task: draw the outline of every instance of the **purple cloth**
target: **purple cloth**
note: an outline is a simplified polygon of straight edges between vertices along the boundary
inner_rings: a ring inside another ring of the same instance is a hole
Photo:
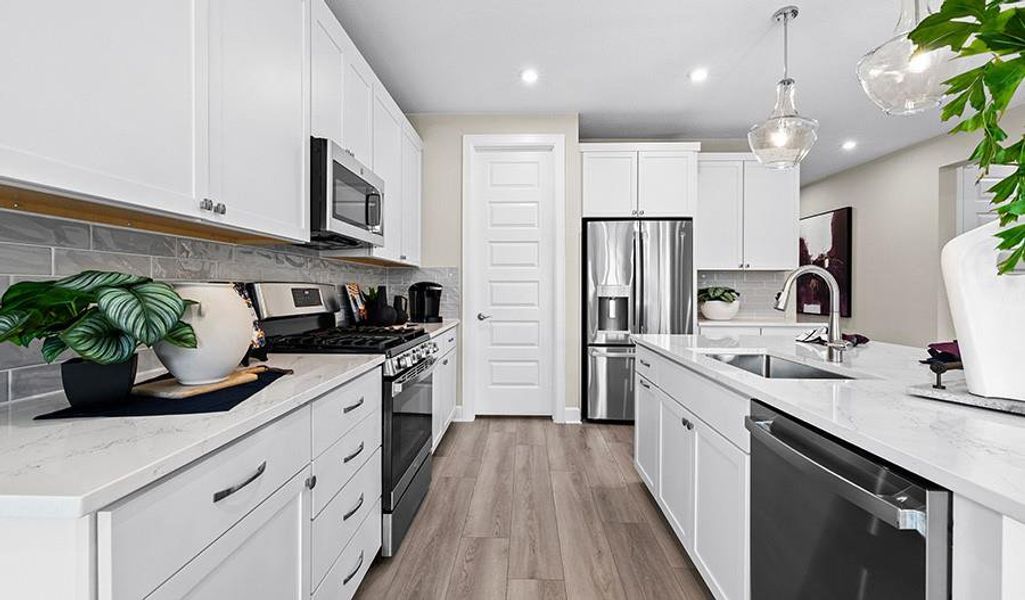
[[[948,342],[940,342],[929,344],[928,348],[932,356],[935,353],[952,356],[959,361],[961,360],[961,355],[958,342],[955,340]]]

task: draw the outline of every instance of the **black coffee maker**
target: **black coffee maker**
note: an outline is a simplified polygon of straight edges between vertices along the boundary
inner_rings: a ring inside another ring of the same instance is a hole
[[[418,282],[409,287],[409,321],[420,323],[439,323],[443,320],[440,314],[441,295],[443,288],[440,284],[429,282]]]

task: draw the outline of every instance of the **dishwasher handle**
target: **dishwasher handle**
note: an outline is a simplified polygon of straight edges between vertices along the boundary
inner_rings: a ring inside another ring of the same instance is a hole
[[[898,530],[915,530],[925,538],[927,534],[927,512],[917,507],[910,508],[901,504],[910,500],[907,495],[899,494],[889,497],[877,494],[859,485],[840,474],[827,468],[773,434],[771,430],[773,420],[756,420],[749,416],[745,420],[745,428],[751,433],[752,437],[806,475],[814,479],[817,483],[826,487],[832,492]]]

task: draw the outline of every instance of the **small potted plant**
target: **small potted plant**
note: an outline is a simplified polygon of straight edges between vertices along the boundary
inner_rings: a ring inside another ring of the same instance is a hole
[[[107,403],[126,398],[133,387],[137,366],[136,349],[141,345],[152,346],[161,340],[187,349],[196,347],[196,336],[191,326],[180,320],[190,302],[184,299],[169,285],[145,277],[114,272],[87,271],[55,281],[17,283],[9,288],[0,300],[0,342],[9,342],[25,347],[35,340],[42,339],[42,356],[48,362],[56,361],[67,349],[79,355],[61,364],[62,382],[69,403],[74,406]]]
[[[700,311],[705,318],[718,321],[729,320],[736,316],[740,307],[739,299],[740,293],[733,288],[725,287],[709,287],[698,289],[698,301],[700,305]]]

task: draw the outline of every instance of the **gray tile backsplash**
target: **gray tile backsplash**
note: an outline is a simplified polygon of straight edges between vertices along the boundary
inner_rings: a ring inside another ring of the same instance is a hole
[[[442,316],[458,317],[460,304],[460,277],[458,268],[385,268],[319,257],[315,251],[286,245],[257,247],[214,242],[0,210],[0,294],[13,282],[71,275],[87,269],[114,270],[149,276],[163,280],[214,281],[295,281],[307,283],[339,284],[356,282],[363,286],[387,285],[389,297],[407,294],[409,284],[418,281],[434,281],[443,285]],[[40,343],[36,342],[27,349],[0,342],[0,403],[25,399],[59,390],[61,386],[59,365],[45,365],[40,354]],[[152,351],[143,349],[140,353],[139,373],[145,374],[161,367]]]
[[[783,320],[788,317],[793,318],[793,308],[786,313],[777,311],[773,308],[775,297],[786,277],[787,271],[722,271],[698,271],[698,288],[719,286],[732,288],[740,292],[740,309],[737,318],[750,318],[770,320]]]

